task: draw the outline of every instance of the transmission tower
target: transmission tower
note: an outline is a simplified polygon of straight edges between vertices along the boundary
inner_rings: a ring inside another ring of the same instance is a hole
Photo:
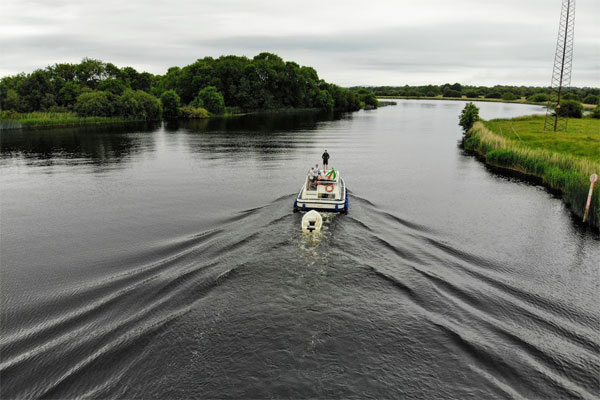
[[[551,92],[545,119],[544,130],[563,131],[567,131],[567,117],[560,115],[561,98],[570,85],[573,53],[575,10],[575,0],[563,0],[559,25],[558,36],[551,83]],[[556,94],[556,100],[553,99]]]

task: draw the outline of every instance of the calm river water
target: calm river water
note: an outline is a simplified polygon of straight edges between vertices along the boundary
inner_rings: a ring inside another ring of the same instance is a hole
[[[458,147],[461,133],[456,121],[464,102],[398,101],[398,105],[324,120],[309,114],[251,117],[162,126],[105,127],[1,132],[1,398],[366,398],[596,398],[600,389],[600,358],[599,237],[578,225],[561,201],[543,188],[494,174]],[[340,170],[350,190],[350,214],[328,217],[323,234],[312,238],[300,234],[301,214],[292,213],[292,203],[309,167],[318,162],[325,147],[331,155],[330,165]],[[540,107],[482,102],[483,118],[506,117],[541,112]]]

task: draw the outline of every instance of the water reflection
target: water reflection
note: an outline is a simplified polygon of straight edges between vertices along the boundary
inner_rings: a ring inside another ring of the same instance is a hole
[[[154,136],[145,134],[156,130],[161,126],[156,123],[144,123],[142,124],[110,125],[29,130],[7,131],[2,133],[0,148],[0,158],[3,163],[17,159],[24,159],[27,165],[52,165],[57,162],[66,165],[79,165],[87,163],[100,166],[108,164],[120,163],[135,153],[150,151],[154,148]]]

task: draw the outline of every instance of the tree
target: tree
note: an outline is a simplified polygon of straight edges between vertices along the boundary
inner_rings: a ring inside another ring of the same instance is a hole
[[[458,91],[450,88],[446,88],[443,93],[443,97],[462,97],[461,92]]]
[[[547,102],[548,100],[548,95],[547,95],[543,93],[536,93],[527,98],[527,101],[532,102]]]
[[[195,102],[194,107],[202,107],[206,109],[210,112],[214,114],[222,114],[225,109],[225,105],[223,97],[218,91],[216,87],[212,86],[207,86],[198,92]]]
[[[463,129],[465,133],[470,130],[475,122],[479,120],[479,109],[472,102],[468,102],[465,106],[460,115],[459,120],[459,124]]]
[[[591,117],[595,119],[600,119],[600,105],[597,105],[591,113]]]
[[[582,118],[583,112],[583,107],[581,103],[577,101],[573,100],[565,100],[561,102],[560,107],[555,106],[559,116],[563,117],[572,118]]]
[[[510,101],[518,99],[519,97],[514,94],[515,93],[510,92],[506,92],[501,96],[502,100],[505,100]]]
[[[177,118],[178,116],[180,104],[180,98],[174,90],[169,90],[162,93],[160,99],[162,106],[163,112],[163,116],[168,119],[173,118]]]
[[[599,96],[591,94],[587,96],[586,96],[583,101],[584,104],[599,104],[599,100],[600,100]]]
[[[75,104],[74,108],[78,115],[83,117],[94,116],[100,116],[107,117],[113,115],[114,109],[114,105],[106,92],[96,91],[92,91],[80,94]]]
[[[3,110],[9,110],[18,111],[19,109],[20,103],[20,99],[18,94],[15,90],[11,89],[7,89],[6,97],[0,108]]]

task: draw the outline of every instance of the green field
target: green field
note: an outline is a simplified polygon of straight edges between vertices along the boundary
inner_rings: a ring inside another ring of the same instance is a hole
[[[600,120],[590,118],[570,119],[568,123],[568,132],[543,131],[544,116],[528,116],[511,119],[502,119],[476,122],[471,130],[467,132],[464,142],[465,149],[475,152],[485,157],[485,162],[491,165],[520,172],[540,179],[547,186],[562,193],[562,198],[577,216],[583,216],[590,183],[589,178],[592,173],[600,174]],[[590,210],[589,224],[597,228],[600,227],[600,185],[596,185]]]
[[[499,119],[488,121],[485,124],[491,131],[507,139],[512,140],[531,148],[543,149],[562,154],[566,154],[588,159],[594,162],[600,162],[600,120],[591,118],[573,119],[568,120],[568,132],[552,132],[544,131],[544,116],[529,116],[510,119]]]

